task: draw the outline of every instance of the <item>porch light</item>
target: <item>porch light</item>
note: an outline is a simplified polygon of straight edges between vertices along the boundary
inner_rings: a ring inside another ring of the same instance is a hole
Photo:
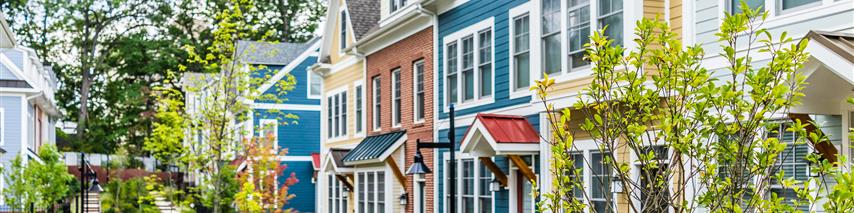
[[[611,177],[611,183],[612,181],[611,188],[611,192],[614,193],[621,193],[624,191],[623,186],[623,184],[619,177],[615,175]]]
[[[349,198],[349,196],[350,192],[348,187],[343,187],[343,189],[342,198],[346,198],[345,199]]]
[[[403,193],[399,198],[400,205],[402,206],[406,206],[408,202],[408,198],[407,195],[408,195],[407,193]]]
[[[501,185],[500,181],[497,180],[499,179],[493,179],[490,183],[490,188],[492,192],[499,192],[501,189]]]

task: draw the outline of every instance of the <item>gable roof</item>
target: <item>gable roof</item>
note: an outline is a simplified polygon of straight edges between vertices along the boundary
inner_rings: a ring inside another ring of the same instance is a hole
[[[852,63],[854,63],[854,34],[848,33],[836,32],[814,31],[810,31],[807,36],[812,40],[818,42],[843,58],[847,60]]]
[[[235,54],[242,60],[247,63],[252,64],[277,65],[284,65],[288,64],[295,59],[308,48],[320,40],[316,37],[305,43],[292,43],[282,42],[278,43],[253,41],[239,40],[237,44]]]
[[[359,40],[369,33],[378,29],[380,18],[380,1],[376,0],[346,0],[351,26],[352,24],[353,34],[356,40]]]
[[[402,140],[405,140],[405,130],[366,137],[363,141],[352,150],[343,158],[343,162],[348,165],[352,165],[358,162],[362,162],[380,160],[387,156],[389,150],[393,150]]]
[[[525,117],[512,115],[489,114],[485,113],[478,113],[475,119],[476,121],[480,121],[495,141],[497,143],[539,143],[540,139],[538,133],[528,121]],[[469,137],[469,134],[472,130],[471,125],[466,132],[466,137]]]

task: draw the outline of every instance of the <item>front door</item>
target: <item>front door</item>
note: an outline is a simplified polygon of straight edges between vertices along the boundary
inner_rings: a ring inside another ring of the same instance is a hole
[[[534,203],[531,195],[532,189],[532,184],[522,173],[517,170],[515,173],[516,177],[516,198],[517,213],[532,213],[534,208],[533,207]]]

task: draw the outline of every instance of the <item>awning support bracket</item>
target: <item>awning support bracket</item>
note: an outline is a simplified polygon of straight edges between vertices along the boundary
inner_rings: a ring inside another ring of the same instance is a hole
[[[510,159],[518,169],[528,180],[532,182],[532,183],[536,181],[536,176],[535,174],[523,159],[517,155],[507,155]]]
[[[490,157],[479,157],[480,160],[483,164],[485,166],[495,175],[496,180],[500,183],[502,187],[506,187],[508,185],[508,181],[507,177],[498,167],[492,160]]]

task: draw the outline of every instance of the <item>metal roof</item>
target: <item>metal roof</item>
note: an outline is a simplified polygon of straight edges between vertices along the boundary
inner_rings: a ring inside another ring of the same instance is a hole
[[[854,64],[854,34],[849,33],[835,32],[814,31],[810,31],[807,36],[812,40],[818,42],[822,45],[826,47],[850,62]]]
[[[539,143],[540,139],[537,132],[525,117],[512,115],[505,115],[478,113],[474,122],[480,121],[492,137],[496,143]],[[470,137],[471,125],[466,132],[466,137]]]
[[[400,139],[405,135],[405,131],[396,131],[393,132],[377,135],[367,137],[358,145],[346,155],[343,159],[345,163],[378,159]]]

